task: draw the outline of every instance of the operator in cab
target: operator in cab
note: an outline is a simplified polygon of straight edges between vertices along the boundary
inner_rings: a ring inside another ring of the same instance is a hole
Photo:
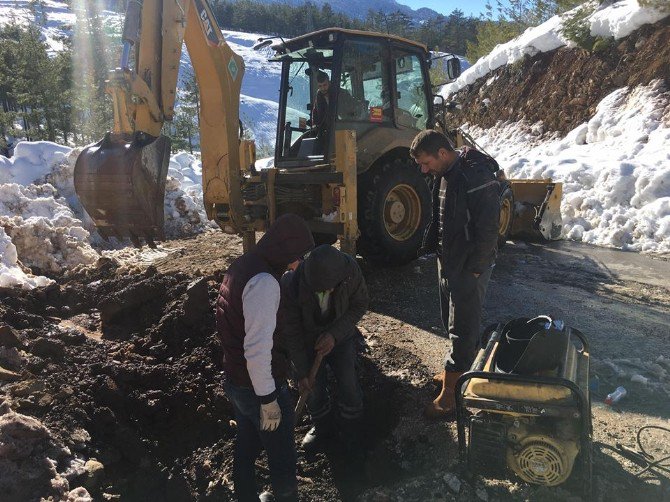
[[[358,119],[362,108],[361,102],[357,100],[345,89],[339,89],[331,83],[329,75],[325,72],[321,70],[316,71],[317,92],[312,104],[310,126],[318,130],[317,137],[324,139],[328,137],[328,129],[330,121],[330,115],[331,103],[337,101],[337,117],[344,120],[353,120]],[[311,68],[306,71],[311,75]]]

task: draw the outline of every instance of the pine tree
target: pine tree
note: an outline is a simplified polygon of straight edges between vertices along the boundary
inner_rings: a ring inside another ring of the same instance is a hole
[[[167,129],[167,133],[171,138],[174,149],[185,149],[187,148],[192,155],[195,144],[195,140],[199,127],[199,91],[194,75],[189,75],[185,80],[183,87],[178,94],[179,101],[173,122]]]
[[[106,91],[105,81],[112,66],[112,56],[118,52],[118,47],[114,47],[105,32],[97,3],[78,0],[77,5],[77,22],[75,28],[75,36],[74,49],[77,55],[74,59],[73,117],[73,129],[78,132],[81,138],[75,138],[75,141],[87,142],[99,140],[105,132],[111,129],[112,121],[112,111],[111,100]]]

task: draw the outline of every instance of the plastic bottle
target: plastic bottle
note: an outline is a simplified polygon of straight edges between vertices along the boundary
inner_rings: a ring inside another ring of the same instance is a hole
[[[627,395],[627,390],[623,386],[619,386],[616,390],[608,395],[605,400],[605,404],[610,405],[616,403],[620,400]]]

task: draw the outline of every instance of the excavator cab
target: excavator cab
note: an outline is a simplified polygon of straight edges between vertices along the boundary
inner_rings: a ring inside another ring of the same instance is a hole
[[[334,153],[334,135],[337,130],[355,130],[358,149],[372,153],[368,158],[359,159],[359,172],[365,172],[393,143],[392,135],[404,137],[400,141],[409,144],[414,135],[432,122],[432,111],[428,64],[425,46],[393,36],[384,37],[374,33],[337,29],[326,29],[273,45],[276,55],[271,61],[283,63],[275,159],[275,164],[279,169],[327,163]]]

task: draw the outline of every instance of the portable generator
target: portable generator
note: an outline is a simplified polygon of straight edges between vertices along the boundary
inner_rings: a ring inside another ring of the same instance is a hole
[[[511,471],[526,482],[547,486],[557,486],[569,478],[576,460],[580,461],[585,490],[590,493],[592,432],[591,411],[588,383],[589,367],[589,344],[583,333],[545,315],[532,319],[520,318],[486,331],[482,338],[482,346],[470,370],[459,378],[455,388],[458,440],[461,459],[472,472],[494,476],[505,476]]]

